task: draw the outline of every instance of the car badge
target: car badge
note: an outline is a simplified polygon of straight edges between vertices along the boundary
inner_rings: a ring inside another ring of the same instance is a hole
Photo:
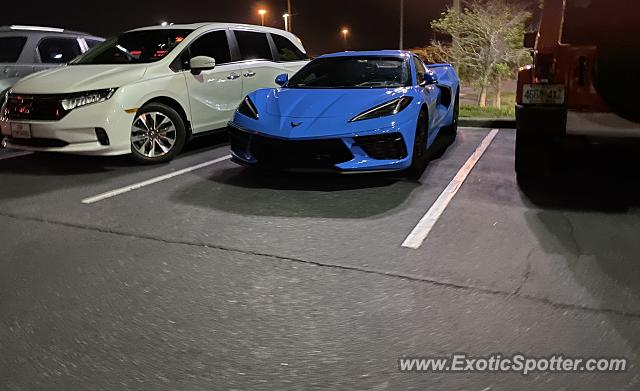
[[[291,122],[290,124],[292,128],[295,128],[300,126],[301,124],[302,126],[302,122],[297,123]]]

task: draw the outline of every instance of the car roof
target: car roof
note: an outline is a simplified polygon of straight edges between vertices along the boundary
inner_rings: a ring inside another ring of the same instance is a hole
[[[176,29],[186,29],[190,30],[209,29],[225,29],[229,28],[234,29],[244,29],[265,32],[274,33],[276,34],[297,37],[293,34],[280,29],[256,25],[233,23],[211,22],[200,22],[202,23],[180,24],[171,24],[163,26],[159,25],[137,28],[129,31],[157,30]]]
[[[52,33],[60,35],[87,36],[95,36],[92,34],[59,28],[53,27],[34,26],[24,25],[11,25],[9,26],[0,26],[0,33],[13,32],[28,33],[39,34],[43,34]]]
[[[322,55],[316,58],[324,58],[347,57],[354,57],[373,56],[396,57],[406,57],[411,56],[411,52],[402,50],[380,50],[376,51],[350,51],[340,52]]]

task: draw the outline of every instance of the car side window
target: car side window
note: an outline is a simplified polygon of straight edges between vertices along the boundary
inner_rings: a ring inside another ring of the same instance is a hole
[[[214,58],[216,60],[216,64],[225,64],[231,62],[230,48],[225,30],[220,30],[207,33],[196,39],[190,46],[190,55],[192,58],[198,56],[206,56]]]
[[[76,38],[44,38],[38,45],[38,50],[40,57],[42,63],[52,63],[63,64],[70,61],[81,54],[81,48]]]
[[[87,45],[90,49],[101,43],[102,41],[97,40],[88,38],[85,38],[85,41]]]
[[[0,40],[0,63],[16,63],[18,60],[27,40],[27,37],[2,37]]]
[[[250,60],[259,59],[274,60],[266,33],[262,33],[249,31],[234,31],[238,44],[242,60]]]
[[[295,61],[300,61],[308,59],[308,56],[304,53],[292,42],[287,38],[283,36],[275,34],[270,34],[275,44],[279,56],[279,60],[284,62]]]
[[[426,67],[422,61],[418,58],[414,56],[413,59],[416,71],[417,83],[418,84],[420,84],[424,82],[424,75],[427,71]]]

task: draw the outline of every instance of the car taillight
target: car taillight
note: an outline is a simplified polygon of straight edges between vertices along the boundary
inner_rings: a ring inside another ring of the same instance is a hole
[[[539,53],[535,56],[534,67],[534,82],[537,83],[544,84],[551,83],[555,65],[555,58],[553,54],[543,54]]]

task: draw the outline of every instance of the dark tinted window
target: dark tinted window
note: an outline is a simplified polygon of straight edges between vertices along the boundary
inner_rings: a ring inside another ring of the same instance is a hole
[[[97,40],[93,39],[85,38],[85,42],[86,42],[88,47],[91,48],[92,48],[95,46],[96,46],[102,42],[102,41]]]
[[[18,59],[27,40],[27,37],[4,37],[0,39],[0,63],[15,63]]]
[[[640,24],[637,17],[640,12],[640,2],[636,0],[567,0],[562,38],[562,42],[579,45],[610,43],[638,43],[640,34]]]
[[[421,60],[416,57],[413,57],[414,64],[416,69],[417,80],[417,84],[423,83],[424,79],[424,74],[427,71],[425,66]]]
[[[149,63],[155,62],[164,58],[190,34],[192,30],[177,29],[155,30],[144,30],[128,32],[116,37],[111,38],[104,42],[99,44],[71,63],[72,65],[79,64],[126,64]]]
[[[193,42],[190,47],[190,53],[191,57],[202,56],[206,56],[214,58],[216,60],[216,64],[222,64],[231,62],[229,45],[225,31],[216,31],[214,32],[206,33]]]
[[[38,44],[38,51],[40,55],[41,62],[46,63],[67,63],[82,53],[77,39],[73,38],[45,38]]]
[[[287,38],[276,34],[272,34],[272,39],[273,39],[278,52],[280,61],[298,61],[308,59],[308,56],[304,53],[293,43]]]
[[[238,43],[241,54],[241,58],[244,60],[261,59],[273,60],[273,59],[270,47],[266,34],[262,33],[246,31],[235,31],[235,35]]]
[[[401,58],[391,57],[359,56],[342,56],[340,57],[327,57],[314,60],[304,67],[292,77],[287,85],[288,88],[394,88],[412,85],[409,71],[408,62]]]

